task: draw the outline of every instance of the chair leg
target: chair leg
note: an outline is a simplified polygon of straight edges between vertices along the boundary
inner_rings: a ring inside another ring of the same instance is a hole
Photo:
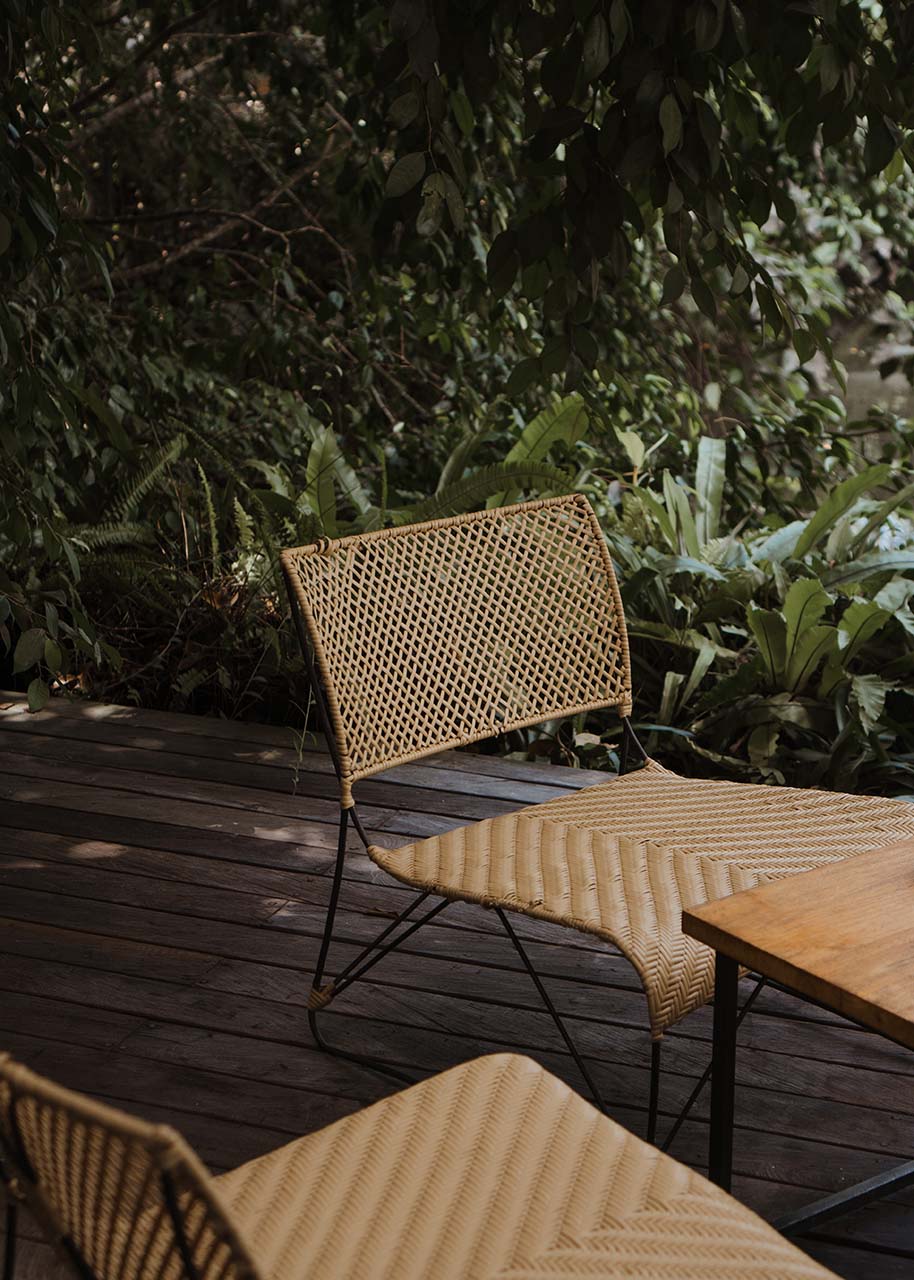
[[[713,1058],[708,1063],[686,1102],[670,1129],[660,1148],[664,1152],[668,1151],[680,1129],[707,1083],[711,1075],[713,1064]],[[767,979],[763,977],[758,979],[757,984],[746,1000],[738,1015],[736,1025],[738,1027],[750,1009],[756,998],[766,984]]]
[[[337,995],[424,924],[450,904],[445,898],[386,945],[381,945],[399,925],[405,923],[415,909],[429,896],[428,892],[421,894],[365,948],[356,956],[336,978],[322,985],[323,978],[333,935],[333,930],[341,889],[349,811],[344,809],[341,813],[336,862],[324,930],[308,1003],[308,1021],[312,1036],[317,1046],[328,1054],[371,1069],[405,1084],[415,1083],[415,1077],[375,1058],[335,1047],[326,1040],[318,1025],[317,1014]]]
[[[661,1061],[661,1040],[653,1040],[651,1046],[651,1063],[646,1141],[651,1144],[655,1143],[659,1101],[659,1092]]]
[[[528,955],[508,918],[507,914],[500,908],[495,908],[497,915],[520,957],[525,968],[535,985],[539,994],[561,1035],[577,1067],[585,1081],[598,1107],[606,1114],[607,1109],[599,1090],[565,1026]]]

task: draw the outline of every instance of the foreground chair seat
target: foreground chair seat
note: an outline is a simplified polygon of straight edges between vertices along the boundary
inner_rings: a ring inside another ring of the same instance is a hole
[[[614,1123],[531,1060],[513,1055],[494,1055],[463,1064],[215,1179],[207,1174],[178,1134],[161,1126],[147,1125],[52,1084],[0,1057],[0,1120],[5,1166],[13,1170],[47,1225],[54,1227],[92,1280],[408,1280],[542,1280],[557,1276],[650,1280],[822,1280],[830,1275],[730,1196]]]
[[[682,933],[681,910],[752,887],[766,879],[794,874],[914,835],[914,806],[905,801],[680,777],[650,761],[638,771],[548,802],[391,850],[370,844],[368,853],[380,867],[406,884],[447,897],[515,911],[589,932],[618,947],[636,968],[645,990],[653,1038],[711,997],[714,985],[714,951]]]

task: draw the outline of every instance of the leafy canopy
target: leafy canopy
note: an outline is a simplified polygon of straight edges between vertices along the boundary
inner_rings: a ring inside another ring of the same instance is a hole
[[[517,285],[541,298],[543,313],[561,331],[560,366],[590,368],[597,356],[588,324],[600,291],[624,277],[642,235],[659,226],[670,259],[663,286],[664,303],[673,303],[688,288],[699,308],[713,320],[723,297],[756,307],[774,336],[785,330],[803,361],[830,345],[822,318],[807,309],[803,288],[777,278],[751,244],[748,229],[765,225],[772,213],[789,225],[797,213],[787,182],[795,166],[848,143],[862,126],[866,175],[898,172],[914,155],[908,131],[914,121],[914,8],[897,0],[882,6],[867,0],[691,0],[479,0],[461,5],[440,0],[393,0],[388,16],[390,40],[376,70],[389,95],[388,120],[397,133],[397,153],[387,176],[387,195],[402,204],[420,235],[432,236],[443,226],[460,235],[474,168],[484,175],[500,154],[511,150],[524,197],[488,250],[488,285],[500,297]],[[373,8],[354,1],[335,7],[334,24],[354,30]]]

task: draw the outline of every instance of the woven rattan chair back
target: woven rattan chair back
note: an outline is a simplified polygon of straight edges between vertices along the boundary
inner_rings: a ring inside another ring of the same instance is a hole
[[[83,1280],[258,1280],[258,1273],[223,1210],[211,1178],[180,1136],[167,1127],[148,1124],[59,1087],[12,1061],[7,1055],[0,1055],[0,1157],[8,1193],[22,1199]]]
[[[352,804],[352,783],[384,768],[552,718],[615,705],[624,716],[631,708],[630,666],[623,611],[611,560],[593,511],[583,495],[570,495],[322,542],[282,553],[282,562],[293,603],[298,606],[323,689],[340,769],[344,807]]]

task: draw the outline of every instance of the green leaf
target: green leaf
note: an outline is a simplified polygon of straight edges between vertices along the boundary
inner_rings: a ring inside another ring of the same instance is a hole
[[[891,616],[890,612],[873,601],[854,600],[843,613],[839,623],[839,644],[843,661],[846,666],[870,638],[881,630]]]
[[[45,664],[51,672],[55,674],[59,672],[62,664],[62,655],[60,647],[54,640],[49,638],[45,641],[43,655]]]
[[[30,713],[39,712],[47,706],[50,696],[48,685],[41,678],[37,677],[30,682],[27,691],[28,708]]]
[[[702,278],[693,273],[690,283],[690,289],[693,297],[699,309],[711,320],[717,320],[717,305],[713,294]]]
[[[540,375],[540,367],[538,359],[530,357],[519,362],[512,371],[505,386],[505,394],[512,397],[522,394],[534,381]]]
[[[645,443],[639,435],[633,430],[624,430],[616,426],[614,431],[635,471],[639,470],[644,460],[646,449]]]
[[[798,539],[792,554],[797,559],[801,559],[823,539],[836,522],[864,492],[885,482],[892,469],[887,463],[870,467],[837,485],[820,506]]]
[[[426,6],[423,0],[394,0],[389,17],[391,33],[395,40],[404,41],[412,39],[421,29],[425,23],[427,15]]]
[[[598,78],[608,66],[610,59],[610,33],[608,24],[602,13],[598,11],[590,20],[585,31],[582,58],[582,74],[585,81],[589,82]]]
[[[899,507],[910,500],[914,499],[914,483],[899,490],[879,506],[858,532],[854,535],[851,545],[852,549],[856,550],[864,544],[872,534],[883,527],[889,515]]]
[[[878,726],[884,711],[886,695],[892,686],[874,673],[851,676],[851,699],[856,708],[861,725],[866,733],[872,733]]]
[[[768,536],[752,547],[751,558],[755,562],[767,559],[773,564],[779,564],[792,555],[794,548],[801,533],[805,529],[807,521],[798,520],[789,523]]]
[[[794,692],[801,692],[823,661],[835,650],[837,643],[837,629],[828,625],[812,626],[798,638],[788,661],[785,676],[788,689]]]
[[[417,185],[424,176],[426,168],[426,157],[424,152],[414,152],[401,157],[392,167],[388,174],[385,189],[386,195],[391,198],[396,198],[405,194]]]
[[[663,473],[663,486],[666,505],[670,520],[677,534],[679,551],[699,561],[701,553],[694,520],[685,490],[675,482],[668,471]]]
[[[466,222],[466,208],[463,196],[454,179],[448,173],[442,175],[444,195],[448,211],[455,230],[462,230]]]
[[[904,172],[905,166],[905,160],[904,153],[900,147],[895,152],[892,159],[883,171],[883,178],[886,183],[890,184],[895,182],[901,177]]]
[[[462,134],[467,138],[471,135],[475,126],[475,119],[472,107],[466,94],[459,90],[451,93],[450,98],[451,109]]]
[[[870,112],[868,119],[869,123],[864,149],[864,163],[866,176],[876,175],[887,167],[893,158],[896,148],[895,138],[881,112]]]
[[[669,155],[680,143],[682,139],[683,126],[681,110],[675,96],[668,93],[661,102],[659,115],[663,139],[663,147],[664,155]]]
[[[793,344],[800,363],[804,364],[816,354],[817,344],[814,334],[808,329],[796,328],[793,335]]]
[[[680,265],[676,264],[669,269],[665,275],[661,300],[661,305],[668,305],[678,300],[684,291],[686,280],[685,272]]]
[[[618,53],[624,45],[628,35],[630,24],[630,20],[625,0],[612,0],[609,18],[612,35],[614,53]]]
[[[394,99],[388,111],[388,118],[393,126],[398,129],[403,129],[413,122],[418,115],[420,106],[419,94],[414,91],[410,91]]]
[[[411,508],[400,509],[390,513],[396,524],[427,520],[475,508],[496,493],[512,488],[539,493],[562,493],[573,491],[573,480],[565,473],[544,463],[529,462],[509,463],[505,462],[479,469]]]
[[[336,497],[334,479],[337,461],[340,455],[338,443],[331,428],[327,427],[318,431],[308,455],[306,474],[306,497],[312,511],[318,518],[324,534],[330,537],[336,536],[337,528]]]
[[[506,231],[499,234],[492,243],[486,259],[487,278],[489,286],[497,298],[506,294],[513,284],[520,266],[520,260],[517,248],[517,239],[514,233]]]
[[[786,623],[785,644],[786,660],[788,669],[795,651],[802,636],[820,620],[830,602],[830,598],[816,578],[801,578],[792,583],[787,593],[783,607],[783,614]]]
[[[750,603],[746,615],[747,623],[757,643],[772,684],[777,684],[783,675],[786,664],[786,624],[782,615],[774,611],[761,609]]]
[[[725,576],[717,568],[702,560],[692,556],[684,555],[657,556],[654,563],[661,572],[667,575],[671,575],[675,573],[688,573],[694,576],[705,577],[714,581],[725,581]]]
[[[726,456],[726,442],[722,439],[702,436],[698,444],[696,475],[696,531],[699,543],[703,546],[718,536],[725,478]]]
[[[0,255],[5,254],[9,248],[12,237],[12,228],[8,219],[2,214],[0,214]]]
[[[881,573],[900,573],[914,571],[914,553],[906,551],[874,552],[842,566],[827,570],[822,575],[823,585],[830,587],[848,583],[865,581],[868,577]]]
[[[43,628],[29,628],[21,634],[15,647],[13,669],[14,673],[29,669],[38,663],[43,658],[46,632]]]
[[[665,675],[660,705],[658,715],[658,719],[661,724],[670,724],[674,717],[677,704],[679,691],[685,679],[683,674],[670,670]]]
[[[562,443],[569,447],[577,443],[584,435],[588,429],[590,421],[588,407],[580,395],[572,394],[562,399],[556,404],[543,410],[526,425],[520,437],[505,457],[505,462],[538,461],[544,459],[555,444]]]
[[[429,239],[440,229],[445,205],[444,199],[438,192],[433,190],[424,195],[416,221],[416,228],[419,235]]]

